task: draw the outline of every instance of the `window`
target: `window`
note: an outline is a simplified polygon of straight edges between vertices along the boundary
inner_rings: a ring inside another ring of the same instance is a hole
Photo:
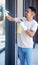
[[[5,0],[0,0],[0,51],[4,49],[5,47],[5,17],[4,13],[5,5]]]

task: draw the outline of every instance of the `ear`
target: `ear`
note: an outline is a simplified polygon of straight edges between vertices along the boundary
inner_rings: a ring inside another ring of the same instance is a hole
[[[32,17],[34,15],[32,11],[31,13]]]
[[[34,17],[36,15],[34,12]]]
[[[35,16],[35,14],[36,13],[32,12],[32,16]]]

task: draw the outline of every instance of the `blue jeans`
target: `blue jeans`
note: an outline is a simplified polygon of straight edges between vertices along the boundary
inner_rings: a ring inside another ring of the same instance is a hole
[[[21,65],[32,65],[32,48],[21,48],[21,47],[18,47],[18,55],[21,63]],[[25,62],[26,59],[26,62]],[[26,63],[28,63],[26,64]]]

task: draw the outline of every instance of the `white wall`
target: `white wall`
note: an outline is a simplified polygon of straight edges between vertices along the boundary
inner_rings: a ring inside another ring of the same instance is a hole
[[[17,17],[22,17],[23,15],[23,0],[17,0]]]

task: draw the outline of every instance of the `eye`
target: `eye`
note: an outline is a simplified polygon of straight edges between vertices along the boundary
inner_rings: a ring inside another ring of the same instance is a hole
[[[26,12],[29,13],[29,11]]]
[[[27,11],[26,9],[26,13],[29,13],[28,9]]]

